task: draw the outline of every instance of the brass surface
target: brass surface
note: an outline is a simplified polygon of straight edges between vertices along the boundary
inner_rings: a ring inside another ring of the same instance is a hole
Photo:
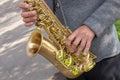
[[[45,0],[23,0],[30,5],[29,11],[30,10],[36,10],[37,14],[37,18],[36,23],[37,29],[33,31],[28,41],[27,46],[27,53],[29,57],[33,57],[38,54],[42,55],[43,56],[47,59],[60,70],[60,72],[64,75],[69,78],[75,78],[82,74],[82,73],[86,72],[90,70],[95,66],[95,62],[92,60],[97,57],[96,56],[90,52],[86,55],[86,56],[81,53],[80,52],[80,56],[75,56],[74,53],[70,53],[70,51],[66,48],[65,43],[65,41],[68,36],[72,31],[67,27],[66,27],[60,23],[60,22],[47,5],[44,1]],[[43,37],[40,31],[42,30],[40,29],[44,29],[47,34],[48,34],[49,38],[50,39],[46,39],[45,37]]]

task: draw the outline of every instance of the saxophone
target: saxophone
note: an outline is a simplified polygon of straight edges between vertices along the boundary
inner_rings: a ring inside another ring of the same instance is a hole
[[[33,57],[39,54],[43,56],[50,61],[53,65],[57,67],[63,75],[69,78],[75,78],[81,75],[82,73],[87,72],[92,69],[95,65],[95,62],[92,60],[96,58],[96,56],[90,52],[86,55],[86,56],[82,54],[84,53],[80,53],[80,56],[75,56],[75,54],[70,52],[69,49],[66,48],[65,41],[68,36],[72,31],[67,27],[66,27],[63,25],[61,23],[50,9],[47,4],[46,4],[44,0],[24,0],[24,2],[28,3],[30,6],[29,10],[36,10],[37,14],[37,18],[36,23],[37,28],[32,32],[31,36],[30,36],[28,41],[26,50],[29,57]],[[49,39],[48,39],[44,37],[43,36],[41,32],[41,31],[43,28],[48,35]]]

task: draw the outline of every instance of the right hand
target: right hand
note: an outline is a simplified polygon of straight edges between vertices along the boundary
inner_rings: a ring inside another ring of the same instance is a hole
[[[22,10],[21,16],[23,19],[24,24],[25,22],[25,26],[31,26],[36,22],[34,21],[38,18],[37,17],[36,11],[28,11],[29,5],[26,3],[21,2],[21,3],[18,4],[19,8],[23,9]]]

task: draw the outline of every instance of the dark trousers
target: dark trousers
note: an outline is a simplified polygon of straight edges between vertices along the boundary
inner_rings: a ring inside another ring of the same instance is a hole
[[[105,59],[97,63],[95,67],[90,71],[86,73],[85,73],[82,75],[74,79],[68,79],[67,77],[67,80],[120,80],[120,54],[118,55],[117,55],[113,57]]]

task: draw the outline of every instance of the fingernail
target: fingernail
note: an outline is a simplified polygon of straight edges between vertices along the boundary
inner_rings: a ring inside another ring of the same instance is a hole
[[[70,50],[72,54],[74,51],[74,50]]]
[[[79,56],[79,54],[74,54],[77,56]]]
[[[36,11],[32,11],[32,14],[36,14]]]
[[[85,53],[84,51],[83,55],[87,55],[86,51]]]
[[[32,25],[33,23],[34,22],[29,23]]]
[[[28,8],[30,6],[27,4],[26,3],[25,8]]]
[[[71,47],[70,50],[70,52],[73,52],[74,51]]]
[[[30,22],[28,26],[29,27],[33,25],[33,22]]]

